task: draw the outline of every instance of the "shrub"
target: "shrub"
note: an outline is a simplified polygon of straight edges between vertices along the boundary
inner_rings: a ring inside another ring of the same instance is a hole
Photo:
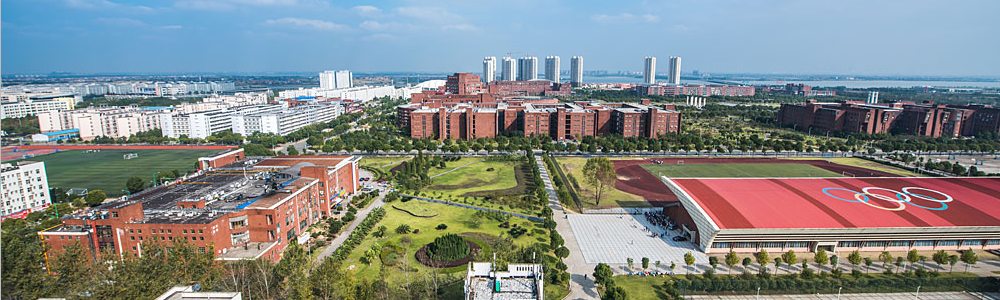
[[[857,279],[862,277],[865,274],[860,271],[861,270],[853,269],[851,272],[851,276]]]
[[[491,172],[495,170],[493,167],[488,168],[486,170],[487,172]]]
[[[448,234],[435,238],[434,242],[428,245],[426,250],[428,255],[433,259],[440,261],[454,261],[459,260],[468,256],[470,252],[470,248],[467,242],[459,236],[454,234]]]
[[[401,234],[407,234],[411,232],[412,230],[410,226],[406,224],[400,224],[395,230],[396,233]]]
[[[512,238],[517,238],[524,234],[527,230],[525,228],[521,227],[512,227],[508,232]]]
[[[443,230],[448,228],[447,224],[442,223],[438,225],[435,228],[438,230]]]

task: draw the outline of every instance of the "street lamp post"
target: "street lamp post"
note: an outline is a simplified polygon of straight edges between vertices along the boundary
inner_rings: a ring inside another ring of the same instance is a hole
[[[759,300],[759,296],[760,288],[758,285],[757,289],[756,298],[754,299]]]
[[[841,290],[842,292],[842,286],[838,288],[837,300],[840,300]]]
[[[920,287],[919,284],[915,294],[915,299],[919,299],[919,293],[921,285]]]

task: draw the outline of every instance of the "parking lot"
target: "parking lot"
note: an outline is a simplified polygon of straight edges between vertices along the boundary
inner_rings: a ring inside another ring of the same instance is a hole
[[[694,255],[696,263],[703,264],[708,262],[707,255],[697,249],[688,241],[673,241],[672,238],[678,235],[679,231],[675,230],[671,231],[651,224],[641,215],[629,215],[623,214],[617,215],[569,214],[568,219],[585,260],[588,263],[626,264],[628,258],[632,258],[636,267],[641,266],[641,259],[645,257],[649,258],[651,267],[658,260],[662,266],[669,266],[671,261],[677,265],[677,271],[684,265],[683,255],[689,251]],[[661,236],[654,237],[654,233]]]

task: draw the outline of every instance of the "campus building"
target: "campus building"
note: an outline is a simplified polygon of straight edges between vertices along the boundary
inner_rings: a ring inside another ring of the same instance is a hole
[[[534,96],[559,97],[570,96],[572,93],[572,86],[568,83],[553,82],[545,80],[535,80],[531,81],[494,81],[486,86],[486,92],[500,97],[519,96]]]
[[[533,300],[544,300],[544,273],[541,264],[509,264],[506,271],[500,271],[494,268],[493,264],[488,262],[469,262],[463,287],[466,300],[483,300],[506,299]]]
[[[62,95],[53,97],[37,98],[34,94],[20,94],[4,95],[4,99],[0,106],[0,118],[20,118],[26,116],[36,116],[45,112],[63,110],[72,110],[77,102],[76,98],[72,95]]]
[[[342,110],[340,105],[308,104],[304,105],[298,105],[288,108],[277,105],[270,105],[258,111],[234,114],[231,120],[232,132],[243,135],[250,135],[257,132],[269,133],[284,136],[312,124],[328,122],[337,117]]]
[[[62,218],[62,225],[39,232],[48,249],[47,259],[52,259],[72,244],[78,244],[95,259],[104,255],[140,257],[148,243],[164,243],[168,246],[174,242],[185,241],[201,251],[212,251],[217,260],[266,259],[274,262],[280,259],[282,251],[291,243],[303,243],[309,239],[308,227],[332,215],[337,204],[358,190],[358,156],[278,156],[266,158],[246,158],[221,167],[203,169],[191,175]],[[229,151],[218,156],[199,161],[211,167],[211,161],[221,161],[238,157],[242,152]]]
[[[0,211],[3,219],[12,218],[24,218],[31,212],[46,209],[51,203],[44,162],[24,161],[0,164],[0,180],[2,188],[2,207]]]
[[[483,84],[480,80],[480,77],[471,73],[455,73],[452,75],[447,76],[445,88],[446,88],[445,92],[449,94],[477,94],[483,92]]]
[[[642,95],[673,96],[683,95],[704,96],[751,96],[755,95],[755,87],[751,86],[734,86],[717,84],[707,85],[688,84],[686,85],[665,85],[650,84],[646,85],[639,85],[635,87],[637,94]]]
[[[821,249],[828,251],[849,251],[968,250],[1000,250],[1000,200],[995,191],[1000,190],[1000,178],[990,178],[744,178],[680,179],[662,177],[664,182],[680,201],[680,206],[665,208],[670,218],[678,222],[684,235],[706,253],[742,252],[747,253],[765,250],[772,253],[789,251],[812,252]]]
[[[79,137],[84,140],[90,140],[96,137],[127,138],[136,133],[161,128],[160,115],[171,112],[171,107],[109,106],[111,107],[91,107],[82,109],[70,110],[49,111],[37,115],[41,133],[62,132],[76,129]]]
[[[500,102],[445,102],[411,103],[397,108],[397,117],[401,126],[408,127],[412,138],[464,139],[469,140],[486,137],[494,137],[502,133],[519,132],[527,136],[549,136],[556,140],[578,139],[584,136],[593,136],[601,134],[617,134],[629,137],[657,138],[661,135],[680,132],[680,113],[670,105],[659,107],[650,105],[648,100],[638,103],[610,103],[588,102],[561,103],[554,101],[522,99]]]
[[[944,105],[929,103],[916,104],[912,102],[897,102],[882,104],[869,104],[858,101],[830,102],[820,102],[810,100],[804,103],[782,105],[778,113],[778,124],[792,126],[800,130],[806,130],[810,128],[814,131],[825,132],[844,132],[873,134],[888,133],[935,137],[951,137],[968,136],[984,133],[1000,133],[1000,124],[997,120],[1000,115],[1000,110],[989,106],[977,105]]]
[[[810,86],[802,84],[789,83],[785,85],[783,90],[780,91],[785,94],[805,96],[806,97],[815,97],[832,96],[836,96],[836,91],[828,90],[815,90]]]

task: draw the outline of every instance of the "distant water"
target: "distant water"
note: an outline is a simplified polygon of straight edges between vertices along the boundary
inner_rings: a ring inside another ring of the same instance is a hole
[[[584,76],[584,83],[642,83],[642,77],[614,76]],[[712,83],[704,81],[696,80],[682,80],[682,83],[689,84],[710,84]],[[666,79],[662,78],[658,78],[657,81],[660,82],[666,82]],[[567,78],[563,78],[564,81],[569,79]]]
[[[821,80],[815,81],[801,80],[778,81],[768,80],[762,81],[731,81],[734,83],[753,85],[782,85],[790,83],[799,83],[812,86],[823,87],[834,87],[843,86],[849,88],[904,88],[928,86],[939,87],[960,87],[983,88],[1000,88],[1000,81],[988,82],[958,81],[915,81],[893,80]]]

